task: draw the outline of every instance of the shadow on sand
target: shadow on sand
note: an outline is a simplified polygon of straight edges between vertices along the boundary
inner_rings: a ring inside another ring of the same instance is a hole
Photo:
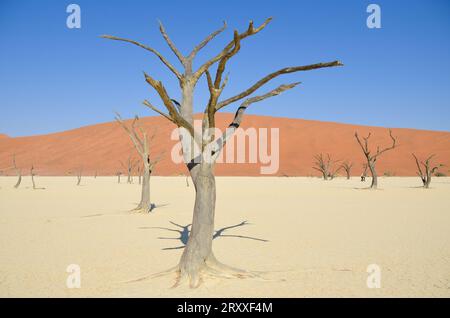
[[[185,247],[188,241],[190,230],[191,224],[185,225],[180,225],[172,221],[169,222],[176,227],[175,228],[157,227],[139,227],[139,229],[158,229],[177,233],[180,235],[177,237],[158,237],[158,239],[165,240],[178,240],[183,244],[179,246],[163,248],[162,250],[170,250],[181,249]],[[224,231],[251,224],[246,221],[241,221],[243,222],[233,225],[224,227],[219,229],[215,231],[213,235],[213,239],[216,239],[220,237],[228,237],[253,240],[264,242],[268,242],[268,240],[247,236],[231,234],[224,234]]]

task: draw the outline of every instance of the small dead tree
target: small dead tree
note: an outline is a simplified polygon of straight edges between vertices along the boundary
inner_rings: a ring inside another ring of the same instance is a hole
[[[33,189],[36,190],[45,190],[45,188],[43,187],[36,187],[35,180],[34,178],[36,175],[34,167],[34,165],[32,165],[30,169],[30,174],[32,182]]]
[[[154,139],[155,133],[149,139],[146,132],[139,124],[139,119],[136,115],[129,128],[120,115],[116,113],[116,120],[123,128],[129,136],[142,160],[143,164],[143,175],[141,196],[141,200],[138,206],[133,210],[146,213],[151,212],[154,207],[150,200],[150,177],[155,165],[160,161],[161,156],[154,160],[151,160],[150,155],[150,142]]]
[[[18,189],[17,188],[20,186],[22,178],[21,169],[18,168],[16,164],[16,157],[14,153],[13,155],[13,167],[16,172],[18,179],[15,185],[14,184],[14,188]]]
[[[346,162],[342,163],[341,167],[346,173],[347,180],[349,180],[351,176],[351,168],[353,167],[353,163],[352,163],[348,161],[344,161]]]
[[[122,166],[127,172],[127,182],[128,184],[132,184],[133,182],[133,178],[132,173],[134,168],[136,164],[135,160],[132,158],[131,154],[130,154],[127,160],[127,162],[125,165],[121,160],[120,162]]]
[[[117,172],[116,174],[118,178],[118,184],[122,183],[121,182],[121,178],[122,172],[118,171],[120,172]]]
[[[34,177],[35,176],[34,169],[34,165],[32,165],[30,170],[30,174],[32,182],[33,189],[37,189],[36,188]]]
[[[340,166],[336,167],[335,164],[340,161],[339,160],[333,161],[331,158],[330,153],[325,156],[321,153],[314,156],[315,162],[314,161],[315,166],[313,168],[318,171],[321,172],[324,180],[332,180],[337,174],[337,173],[341,168]]]
[[[435,156],[434,154],[430,156],[424,161],[420,161],[414,153],[412,153],[413,158],[414,157],[417,167],[418,171],[417,172],[418,176],[422,179],[423,187],[428,189],[431,182],[431,178],[434,173],[441,167],[444,166],[441,164],[434,166],[431,163],[431,159]],[[422,165],[424,169],[423,171],[421,165]]]
[[[371,173],[372,177],[372,182],[370,188],[373,189],[377,189],[377,184],[378,186],[377,180],[376,163],[379,156],[387,151],[394,149],[396,146],[396,140],[392,133],[389,129],[389,135],[392,141],[392,145],[383,149],[380,149],[380,146],[377,146],[377,150],[373,154],[369,148],[368,141],[371,136],[370,132],[367,137],[363,137],[363,142],[359,137],[357,132],[355,132],[355,137],[363,152],[365,156],[367,161],[367,165]]]
[[[200,50],[206,46],[209,42],[226,29],[226,24],[222,27],[208,36],[187,55],[181,53],[170,38],[160,22],[160,31],[163,37],[180,62],[183,68],[181,72],[172,65],[166,58],[153,48],[133,40],[107,35],[101,36],[108,39],[127,42],[142,48],[157,56],[164,65],[176,76],[181,92],[181,103],[176,102],[169,95],[163,83],[144,72],[145,80],[158,94],[167,111],[163,111],[146,100],[142,103],[176,125],[179,129],[179,133],[184,161],[189,171],[195,190],[195,200],[193,213],[192,228],[189,238],[178,265],[173,271],[177,273],[177,285],[180,281],[189,280],[191,287],[197,287],[205,275],[215,276],[254,277],[253,273],[232,268],[221,263],[215,258],[212,248],[216,195],[216,188],[214,170],[215,163],[226,143],[239,127],[243,119],[244,113],[250,105],[280,94],[295,87],[300,83],[283,84],[263,94],[251,97],[257,90],[279,76],[286,74],[344,65],[338,61],[282,68],[263,77],[241,92],[228,98],[220,100],[222,93],[227,83],[228,76],[224,76],[227,62],[240,51],[242,40],[255,35],[265,28],[272,19],[270,18],[256,28],[252,20],[243,32],[235,30],[233,37],[218,54],[194,69],[194,60]],[[194,92],[199,79],[206,76],[209,93],[209,99],[204,108],[201,131],[194,130]],[[234,117],[223,135],[219,137],[214,134],[216,125],[215,114],[226,106],[240,101]],[[201,155],[195,150],[201,150]],[[213,67],[217,62],[217,68]]]
[[[80,186],[82,177],[82,174],[83,168],[79,168],[77,171],[77,184],[75,185]]]

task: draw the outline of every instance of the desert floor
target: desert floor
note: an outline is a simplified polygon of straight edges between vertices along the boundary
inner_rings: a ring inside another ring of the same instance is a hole
[[[83,177],[81,186],[76,186],[76,177],[36,177],[37,184],[46,190],[32,190],[30,177],[24,177],[20,189],[14,189],[15,177],[0,177],[0,296],[51,297],[120,296],[161,297],[263,297],[366,296],[370,297],[411,296],[450,296],[450,178],[433,178],[431,190],[422,189],[418,178],[383,177],[379,179],[380,191],[361,190],[370,183],[360,183],[357,177],[349,181],[339,178],[332,181],[323,181],[317,178],[257,177],[217,177],[216,230],[236,226],[218,232],[214,241],[215,254],[220,261],[236,267],[263,272],[261,279],[208,279],[196,290],[184,285],[170,289],[176,278],[172,275],[134,282],[128,282],[176,266],[187,235],[186,226],[191,222],[194,188],[186,186],[184,177],[152,177],[152,200],[159,206],[149,216],[127,212],[136,205],[140,195],[140,187],[135,179],[135,184],[117,183],[116,177]],[[81,289],[69,289],[66,285],[68,264],[78,264],[81,269]],[[367,288],[367,266],[377,264],[381,270],[381,289]]]

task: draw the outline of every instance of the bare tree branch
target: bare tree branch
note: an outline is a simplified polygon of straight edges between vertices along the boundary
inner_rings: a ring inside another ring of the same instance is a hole
[[[201,43],[194,47],[194,48],[191,52],[188,57],[188,59],[192,61],[200,50],[204,47],[213,39],[219,34],[225,30],[227,26],[227,24],[225,20],[223,23],[223,26],[219,29],[215,31],[206,37]]]
[[[169,115],[163,112],[151,104],[149,101],[145,100],[144,99],[143,104],[148,107],[154,111],[158,113],[173,123],[177,124],[176,123]]]
[[[170,48],[177,57],[183,66],[184,65],[186,64],[186,59],[180,52],[170,38],[165,30],[165,29],[161,21],[159,21],[159,29],[163,37],[169,46]]]
[[[248,107],[252,104],[274,96],[276,96],[287,90],[291,89],[301,83],[296,81],[296,83],[284,84],[263,95],[253,97],[245,100],[237,110],[234,117],[233,121],[229,125],[225,132],[216,142],[216,144],[213,150],[214,151],[214,155],[216,158],[225,145],[228,139],[233,135],[235,131],[240,125],[245,112]]]
[[[319,63],[310,65],[294,67],[289,67],[281,69],[266,76],[257,82],[252,86],[239,94],[229,98],[223,101],[218,103],[215,110],[219,110],[224,107],[232,103],[248,96],[251,94],[263,85],[276,77],[280,75],[285,74],[301,71],[307,71],[322,68],[328,67],[343,66],[342,62],[336,61],[326,63]]]
[[[232,41],[228,43],[222,51],[214,57],[206,62],[194,73],[193,77],[195,82],[215,63],[228,53],[234,46],[235,40],[234,42],[234,38]],[[255,29],[253,25],[253,21],[250,21],[248,29],[244,32],[238,35],[240,40],[244,39],[249,36],[256,34],[266,27],[268,23],[272,20],[271,16],[270,18],[266,19],[264,23],[259,27]]]
[[[165,65],[174,73],[179,80],[181,80],[182,76],[177,69],[173,66],[171,64],[167,59],[162,56],[159,52],[152,48],[133,40],[107,35],[103,35],[100,37],[107,39],[121,41],[131,43],[155,54],[163,63]]]
[[[180,127],[184,127],[194,137],[194,129],[192,125],[181,116],[176,107],[173,103],[161,81],[157,81],[150,76],[144,72],[145,79],[147,83],[151,85],[157,92],[162,100],[169,113],[170,118]]]
[[[382,150],[380,150],[378,146],[377,151],[377,152],[374,158],[378,157],[378,156],[387,151],[395,148],[396,144],[396,140],[392,134],[392,130],[390,129],[389,129],[389,133],[390,137],[392,140],[392,145],[389,147],[387,147]],[[366,146],[367,148],[367,144],[366,142]]]

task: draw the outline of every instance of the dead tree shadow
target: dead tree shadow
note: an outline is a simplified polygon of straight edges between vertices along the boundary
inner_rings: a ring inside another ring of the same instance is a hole
[[[179,246],[163,248],[162,250],[171,250],[182,249],[186,246],[189,237],[191,224],[183,226],[172,221],[168,221],[177,228],[155,227],[139,227],[139,229],[159,229],[177,233],[180,235],[177,237],[158,237],[158,239],[165,240],[178,240],[183,244]],[[268,242],[268,240],[263,239],[259,238],[241,235],[231,234],[225,234],[223,233],[231,229],[251,224],[246,221],[241,221],[243,222],[233,225],[224,227],[219,229],[214,232],[213,236],[213,240],[222,237],[228,237],[253,240],[264,242]]]

